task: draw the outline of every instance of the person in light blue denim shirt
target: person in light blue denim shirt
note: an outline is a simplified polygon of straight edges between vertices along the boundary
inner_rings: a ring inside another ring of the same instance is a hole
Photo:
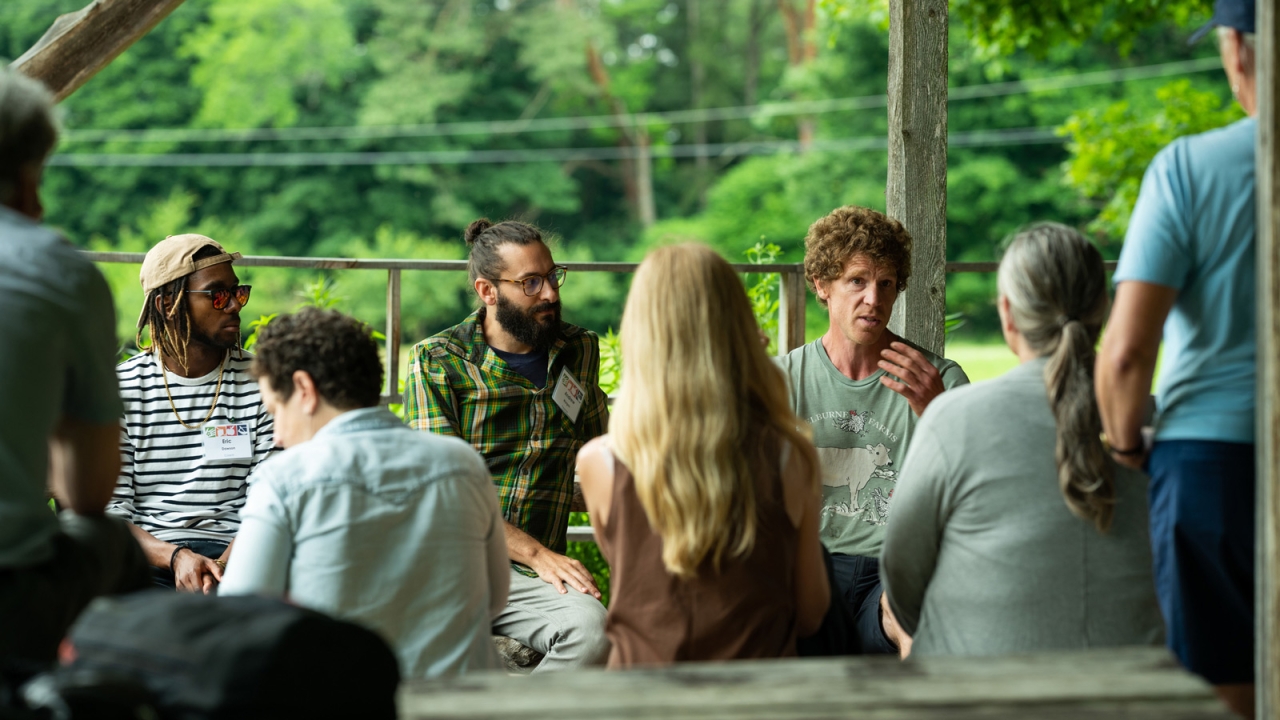
[[[396,650],[403,678],[421,678],[501,667],[491,641],[491,621],[505,607],[510,575],[503,523],[493,485],[482,457],[463,440],[413,431],[379,404],[382,373],[375,342],[366,326],[337,312],[310,309],[277,318],[261,333],[253,366],[267,409],[274,416],[276,445],[286,448],[254,471],[242,519],[242,527],[218,594],[256,594],[285,597],[300,605],[365,625],[380,633]]]

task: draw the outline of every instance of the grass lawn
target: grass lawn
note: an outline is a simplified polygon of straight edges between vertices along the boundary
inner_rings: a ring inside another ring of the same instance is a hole
[[[1000,376],[1018,364],[1018,359],[1002,340],[994,339],[988,342],[979,342],[967,340],[947,342],[944,355],[960,365],[972,382],[989,379]]]

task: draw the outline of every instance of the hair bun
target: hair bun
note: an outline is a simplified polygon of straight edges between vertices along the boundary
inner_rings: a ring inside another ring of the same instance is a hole
[[[485,231],[494,225],[488,218],[481,218],[469,224],[464,233],[464,239],[468,245],[472,245],[484,231]]]

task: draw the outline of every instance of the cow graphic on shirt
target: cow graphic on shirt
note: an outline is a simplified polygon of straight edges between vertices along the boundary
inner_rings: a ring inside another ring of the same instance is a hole
[[[891,483],[896,482],[896,472],[892,468],[891,449],[881,443],[854,448],[817,448],[822,467],[822,479],[824,487],[824,506],[822,512],[823,516],[839,516],[857,518],[874,525],[883,525],[886,520],[888,500],[892,493],[890,488],[874,488],[870,491],[864,492],[873,479],[885,480]],[[841,489],[847,489],[849,499],[844,501]]]

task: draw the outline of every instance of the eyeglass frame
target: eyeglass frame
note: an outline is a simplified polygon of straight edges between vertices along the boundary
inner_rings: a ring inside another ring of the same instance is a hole
[[[242,284],[238,284],[230,288],[224,288],[208,290],[192,290],[188,289],[183,292],[190,294],[208,294],[214,309],[224,311],[230,306],[230,301],[233,297],[242,309],[247,304],[251,295],[252,285]],[[222,307],[218,307],[216,297],[219,293],[227,293],[227,301]],[[239,291],[243,288],[245,297],[242,301],[239,297]]]
[[[543,288],[541,282],[545,281],[552,284],[552,288],[558,291],[563,284],[569,270],[566,266],[556,265],[545,275],[532,275],[519,280],[500,278],[487,278],[492,282],[504,282],[520,284],[526,295],[531,297],[539,294]],[[536,286],[531,292],[528,284],[536,280]],[[561,273],[559,280],[553,280],[552,276],[558,272]]]

